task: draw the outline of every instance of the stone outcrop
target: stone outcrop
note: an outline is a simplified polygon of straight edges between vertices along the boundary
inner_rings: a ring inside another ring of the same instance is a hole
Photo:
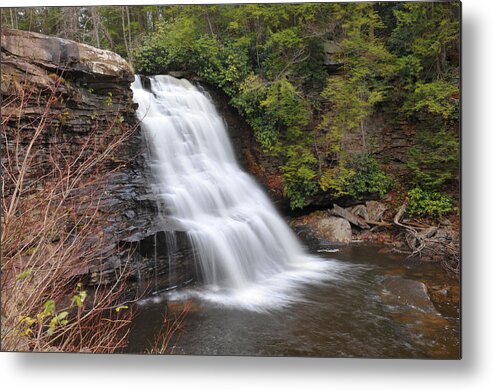
[[[381,109],[369,117],[365,122],[366,143],[371,145],[372,152],[380,163],[384,166],[386,170],[396,176],[400,176],[406,172],[406,163],[408,159],[407,152],[412,143],[415,138],[415,129],[404,121],[395,118]],[[342,149],[350,153],[359,153],[364,151],[360,132],[349,132],[344,135],[342,142]]]
[[[342,218],[336,217],[331,216],[320,220],[316,222],[315,228],[317,232],[319,237],[326,241],[330,243],[340,243],[347,244],[351,242],[352,234],[351,227],[348,221]]]
[[[9,29],[2,29],[2,51],[6,53],[6,60],[2,59],[3,66],[9,65],[15,68],[23,67],[26,71],[32,70],[42,81],[46,75],[43,70],[59,71],[63,69],[70,74],[77,73],[86,75],[91,78],[106,79],[117,79],[129,81],[133,80],[133,72],[126,61],[120,56],[115,53],[65,39],[43,35],[38,33]],[[9,55],[25,61],[17,61],[13,63],[7,60]]]
[[[323,50],[323,61],[329,72],[334,73],[338,71],[343,65],[343,64],[339,62],[336,58],[338,54],[342,51],[341,47],[339,43],[333,40],[327,40],[322,42]]]
[[[52,99],[46,119],[46,124],[39,140],[47,154],[40,153],[35,157],[36,161],[28,175],[28,182],[42,178],[49,166],[48,155],[50,150],[68,157],[74,156],[84,148],[89,155],[110,140],[113,135],[104,134],[104,130],[110,126],[114,126],[114,132],[123,132],[135,125],[133,103],[129,86],[133,79],[133,72],[124,59],[114,53],[94,48],[67,40],[19,30],[1,29],[2,111],[3,131],[10,134],[21,128],[19,144],[21,155],[32,138],[40,119],[48,106],[48,100]],[[15,149],[14,140],[11,136],[6,149],[11,150]],[[18,102],[21,98],[25,100],[24,106],[20,111]],[[86,145],[89,137],[95,137],[91,146]]]

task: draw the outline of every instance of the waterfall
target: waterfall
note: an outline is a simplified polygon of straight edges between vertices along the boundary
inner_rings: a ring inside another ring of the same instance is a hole
[[[143,87],[141,80],[138,76],[132,86],[135,101],[138,105],[137,113],[147,143],[150,149],[150,164],[154,179],[152,185],[160,206],[160,213],[169,219],[173,219],[186,230],[196,252],[205,285],[199,294],[206,299],[231,305],[272,306],[287,303],[296,296],[295,283],[320,280],[323,275],[327,276],[327,263],[307,256],[304,252],[297,238],[275,209],[268,197],[251,176],[242,170],[235,158],[224,121],[219,115],[210,99],[187,80],[164,76],[150,77],[150,90]]]

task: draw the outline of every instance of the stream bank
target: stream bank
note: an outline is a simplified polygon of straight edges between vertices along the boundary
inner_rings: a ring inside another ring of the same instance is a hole
[[[395,203],[374,201],[368,201],[344,208],[334,204],[332,208],[313,212],[308,214],[289,218],[289,224],[305,242],[319,244],[338,244],[363,243],[369,245],[383,245],[382,252],[401,254],[417,262],[429,263],[445,270],[454,278],[459,279],[460,271],[460,245],[459,222],[458,217],[454,216],[450,219],[442,218],[437,221],[429,220],[420,220],[407,218],[401,219],[396,212]],[[423,248],[416,252],[416,235],[423,240]],[[408,229],[413,229],[412,235]]]

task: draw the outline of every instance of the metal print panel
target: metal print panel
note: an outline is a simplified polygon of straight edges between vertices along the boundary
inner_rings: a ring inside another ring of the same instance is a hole
[[[1,13],[2,111],[2,351],[219,355],[460,359],[460,2],[448,2],[384,2],[50,7],[4,8]]]

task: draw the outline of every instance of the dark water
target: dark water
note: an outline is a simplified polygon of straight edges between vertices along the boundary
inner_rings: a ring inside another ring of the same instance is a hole
[[[168,353],[175,354],[349,357],[396,358],[458,358],[460,354],[460,340],[458,298],[458,284],[434,265],[405,261],[401,257],[382,253],[382,248],[363,246],[339,247],[340,252],[331,253],[314,251],[318,256],[336,260],[341,267],[337,277],[321,285],[302,287],[303,299],[283,309],[262,313],[221,307],[205,302],[194,300],[181,330],[173,336]],[[146,351],[161,328],[164,314],[172,321],[182,310],[182,303],[166,303],[165,297],[155,300],[145,300],[138,307],[139,313],[134,323],[128,351],[137,353]],[[424,282],[431,290],[442,291],[441,295],[432,294],[433,302],[431,309],[413,305],[412,291],[408,297],[401,297],[402,292],[391,292],[384,282],[390,276]]]

